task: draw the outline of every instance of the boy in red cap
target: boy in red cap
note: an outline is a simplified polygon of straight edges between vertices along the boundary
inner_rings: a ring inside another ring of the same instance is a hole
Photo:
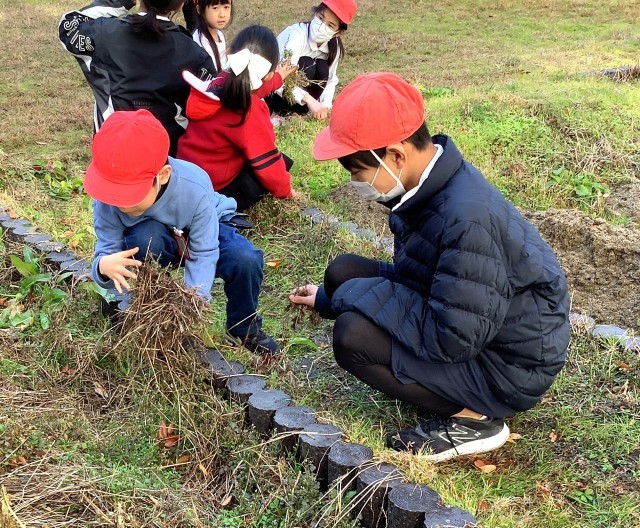
[[[263,275],[263,253],[257,249],[230,224],[236,212],[236,201],[215,192],[206,173],[194,164],[168,157],[170,139],[162,124],[147,110],[114,112],[95,135],[92,145],[92,160],[86,172],[84,187],[87,193],[94,198],[94,226],[97,238],[92,273],[95,282],[105,288],[114,288],[119,292],[131,289],[128,280],[136,278],[135,268],[140,267],[148,254],[163,266],[172,267],[185,263],[185,285],[196,288],[201,297],[211,300],[211,288],[216,275],[224,280],[227,299],[227,339],[259,354],[275,354],[280,351],[276,342],[261,330],[262,320],[256,312]]]
[[[396,240],[393,264],[347,254],[338,256],[325,270],[323,286],[306,285],[305,297],[294,291],[289,300],[316,308],[322,316],[336,319],[333,334],[334,353],[338,364],[369,385],[390,396],[413,404],[436,417],[420,421],[416,427],[388,434],[387,444],[394,449],[425,453],[430,460],[438,461],[499,448],[510,435],[504,418],[533,407],[553,382],[565,361],[570,332],[568,320],[569,298],[565,278],[554,254],[535,229],[473,166],[465,161],[449,136],[430,136],[424,121],[424,105],[418,90],[393,73],[375,73],[357,77],[338,97],[328,127],[315,139],[314,154],[317,160],[337,159],[351,174],[352,183],[362,196],[391,206],[389,223]]]
[[[281,60],[285,59],[285,52],[289,52],[291,65],[298,66],[306,75],[310,82],[306,88],[294,87],[293,94],[295,100],[293,104],[283,98],[283,88],[278,89],[273,95],[265,99],[271,111],[281,115],[293,113],[302,114],[310,113],[315,119],[325,119],[331,107],[338,82],[337,71],[338,65],[345,52],[341,37],[356,15],[357,6],[354,0],[326,0],[312,9],[313,18],[309,22],[294,24],[283,30],[277,37]]]

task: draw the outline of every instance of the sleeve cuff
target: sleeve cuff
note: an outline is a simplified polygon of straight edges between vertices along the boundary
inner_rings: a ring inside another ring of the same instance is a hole
[[[299,88],[295,88],[294,91],[294,98],[297,104],[302,105],[307,105],[302,100],[307,94],[307,92]]]
[[[331,305],[331,301],[326,292],[323,284],[321,284],[318,289],[316,294],[316,298],[314,308],[322,318],[327,319],[335,319],[338,315],[332,310]]]

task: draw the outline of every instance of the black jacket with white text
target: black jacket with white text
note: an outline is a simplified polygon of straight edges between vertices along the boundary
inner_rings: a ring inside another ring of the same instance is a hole
[[[95,97],[94,126],[96,131],[113,111],[147,109],[163,124],[171,139],[171,152],[175,153],[178,138],[183,134],[187,124],[184,110],[189,92],[189,87],[182,77],[182,71],[186,69],[205,80],[214,78],[217,73],[210,56],[195,42],[187,31],[164,17],[157,16],[159,24],[165,31],[163,36],[136,32],[131,21],[140,14],[127,14],[134,4],[129,0],[97,0],[87,7],[66,13],[59,22],[59,38],[64,48],[75,56]]]

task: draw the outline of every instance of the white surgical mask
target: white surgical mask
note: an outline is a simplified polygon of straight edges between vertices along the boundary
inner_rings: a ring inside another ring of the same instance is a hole
[[[378,160],[380,164],[374,175],[373,179],[369,182],[361,182],[353,181],[351,182],[356,191],[362,198],[374,201],[382,202],[386,202],[405,194],[406,190],[401,181],[402,169],[400,170],[399,175],[396,176],[384,162],[375,152],[371,150],[371,154]],[[373,185],[381,168],[382,166],[393,178],[396,182],[396,186],[386,193],[379,192]]]
[[[316,16],[310,23],[310,38],[318,44],[323,44],[327,42],[335,36],[336,32],[330,29],[320,18]]]

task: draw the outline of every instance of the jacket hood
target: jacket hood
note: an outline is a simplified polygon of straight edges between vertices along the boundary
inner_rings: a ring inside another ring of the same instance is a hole
[[[222,105],[218,98],[211,94],[205,95],[197,89],[191,86],[190,94],[187,100],[186,109],[186,115],[189,120],[197,121],[201,121],[209,119],[215,115],[220,109]]]
[[[222,75],[211,81],[201,79],[185,69],[182,73],[183,78],[191,88],[189,96],[187,100],[186,109],[187,118],[194,121],[200,121],[210,119],[222,106],[218,97],[209,90],[212,84],[224,82]]]

